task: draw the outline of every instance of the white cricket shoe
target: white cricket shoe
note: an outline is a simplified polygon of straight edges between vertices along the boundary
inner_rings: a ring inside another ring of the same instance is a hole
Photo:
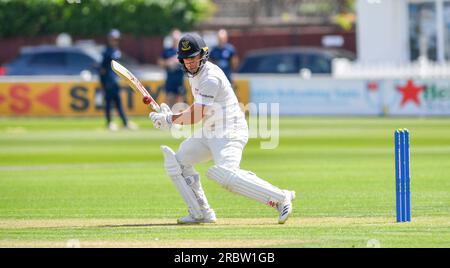
[[[125,125],[126,129],[131,130],[138,130],[139,128],[139,127],[136,123],[129,121],[128,122],[126,126]]]
[[[211,209],[207,210],[209,211],[204,211],[203,214],[204,215],[203,218],[199,219],[194,218],[191,214],[188,215],[177,220],[177,223],[180,224],[189,224],[208,223],[215,223],[216,221],[216,217],[215,212]]]
[[[108,126],[108,129],[113,132],[114,132],[118,131],[118,127],[117,124],[113,123],[115,122],[110,122]]]
[[[279,212],[280,213],[278,221],[279,224],[283,224],[285,223],[292,212],[293,207],[292,202],[295,198],[296,193],[294,191],[283,190],[286,194],[286,196],[285,200],[281,203],[278,204],[277,209]]]

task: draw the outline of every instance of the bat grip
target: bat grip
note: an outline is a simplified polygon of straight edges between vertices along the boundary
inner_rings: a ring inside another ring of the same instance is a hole
[[[151,105],[153,109],[154,110],[159,113],[161,113],[161,109],[159,105],[156,103],[152,102]]]

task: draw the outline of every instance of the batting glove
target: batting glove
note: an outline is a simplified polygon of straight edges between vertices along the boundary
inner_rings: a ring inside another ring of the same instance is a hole
[[[161,109],[160,113],[155,112],[151,112],[149,115],[150,118],[153,123],[154,127],[158,129],[170,129],[172,126],[172,116],[173,114],[170,108],[167,104],[164,103],[160,105]]]
[[[170,108],[166,103],[162,103],[160,106],[160,109],[161,113],[169,114],[173,114]]]

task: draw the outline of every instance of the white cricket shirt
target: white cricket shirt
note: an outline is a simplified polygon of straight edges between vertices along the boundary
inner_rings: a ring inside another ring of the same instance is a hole
[[[220,128],[226,124],[230,124],[239,125],[246,124],[244,113],[241,111],[238,100],[233,90],[229,81],[222,70],[216,65],[208,61],[205,64],[198,74],[193,77],[189,77],[189,81],[195,104],[199,104],[213,107],[209,109],[213,112],[207,114],[205,120],[210,122],[214,122],[215,128]]]

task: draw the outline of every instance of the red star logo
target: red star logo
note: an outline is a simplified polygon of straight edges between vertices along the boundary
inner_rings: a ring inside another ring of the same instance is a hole
[[[374,92],[378,90],[378,83],[374,81],[371,81],[367,83],[367,89],[370,91],[374,91]]]
[[[412,80],[408,80],[406,85],[404,86],[399,86],[398,85],[397,90],[403,95],[402,100],[400,105],[403,106],[409,101],[415,102],[417,106],[420,106],[419,93],[423,91],[426,88],[423,86],[420,87],[415,85],[414,84]]]

